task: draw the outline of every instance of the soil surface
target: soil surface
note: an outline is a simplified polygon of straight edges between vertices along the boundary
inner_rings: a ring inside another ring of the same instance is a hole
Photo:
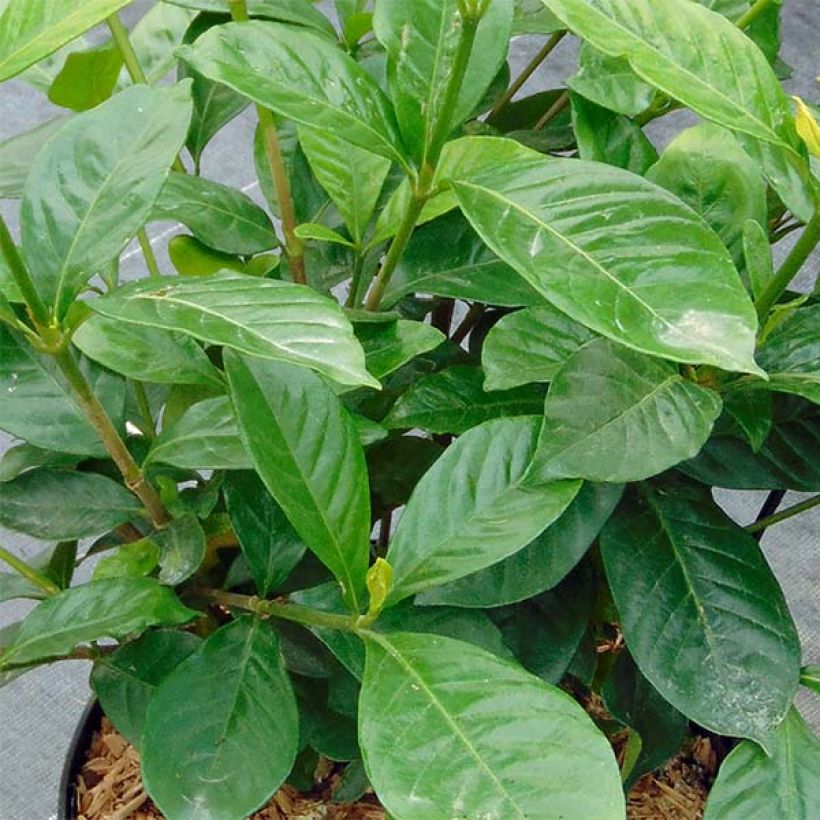
[[[139,754],[112,726],[106,717],[95,735],[76,785],[80,813],[77,820],[162,820],[162,816],[143,789],[139,768]],[[628,796],[627,816],[631,820],[697,820],[702,818],[706,798],[717,768],[717,757],[709,739],[700,737],[692,740],[663,770],[645,775],[637,783]],[[384,820],[385,813],[371,793],[355,803],[342,805],[331,802],[343,772],[342,766],[323,759],[316,772],[316,786],[310,793],[298,792],[286,786],[279,790],[267,806],[253,815],[252,820]]]

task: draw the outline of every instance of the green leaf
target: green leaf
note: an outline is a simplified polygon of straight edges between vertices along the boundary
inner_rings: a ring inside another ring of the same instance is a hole
[[[391,307],[407,294],[422,293],[505,306],[539,305],[546,301],[520,275],[487,248],[463,216],[453,213],[415,232],[391,279],[382,302],[385,308]]]
[[[280,586],[303,557],[306,547],[286,517],[284,512],[257,476],[250,472],[238,472],[226,475],[223,486],[224,497],[231,523],[251,572],[258,592],[262,596],[268,596]]]
[[[41,539],[68,540],[101,534],[140,515],[143,509],[137,498],[116,482],[101,475],[41,468],[29,471],[12,480],[0,484],[0,525]]]
[[[665,149],[660,159],[647,173],[647,178],[675,194],[699,214],[716,233],[731,252],[736,262],[742,261],[744,222],[752,219],[761,229],[767,224],[766,186],[759,167],[742,149],[732,133],[709,123],[702,123],[680,133]]]
[[[755,539],[730,520],[713,501],[709,490],[684,480],[642,484],[611,518],[601,534],[601,553],[625,638],[640,671],[667,701],[700,725],[721,734],[753,739],[771,751],[773,730],[786,714],[798,685],[800,643],[783,594]]]
[[[85,111],[95,107],[110,97],[114,91],[123,63],[122,55],[115,45],[107,45],[101,47],[69,53],[64,64],[48,90],[48,99],[56,105],[78,112]]]
[[[563,692],[544,683],[515,666],[461,641],[426,635],[398,633],[385,636],[371,633],[367,642],[367,662],[361,696],[359,737],[367,774],[386,810],[406,820],[428,820],[432,817],[479,816],[522,818],[542,815],[546,805],[554,816],[590,817],[602,820],[624,817],[624,799],[617,767],[610,745],[575,701]],[[594,784],[589,783],[589,772],[595,771]]]
[[[158,547],[160,568],[159,579],[162,583],[172,586],[178,585],[189,578],[201,566],[206,554],[206,536],[195,514],[189,514],[175,519],[163,528],[150,536],[150,540]]]
[[[112,553],[101,558],[95,566],[92,575],[92,581],[120,578],[141,578],[150,575],[158,566],[159,551],[156,545],[149,539],[144,538],[139,540],[121,545]]]
[[[26,443],[12,446],[5,450],[0,460],[0,482],[7,481],[14,478],[31,469],[39,467],[60,467],[73,468],[82,460],[75,455],[45,450]]]
[[[44,145],[69,118],[62,116],[58,116],[44,122],[30,130],[13,136],[0,143],[0,198],[18,198],[22,196],[24,185],[33,159]]]
[[[562,28],[560,20],[550,11],[544,7],[542,0],[515,0],[515,12],[513,28],[513,35],[530,34],[550,34]]]
[[[628,170],[636,174],[643,175],[658,158],[656,149],[637,124],[630,119],[587,100],[576,94],[572,94],[572,121],[578,149],[578,155],[582,160],[601,162]]]
[[[147,793],[166,816],[180,820],[207,817],[241,820],[265,803],[286,779],[296,757],[299,740],[299,721],[294,694],[282,665],[276,633],[267,622],[244,618],[225,625],[206,640],[162,681],[148,704],[142,741],[142,773]]]
[[[481,356],[483,369],[485,373],[485,388],[489,390],[501,390],[532,382],[550,382],[574,352],[584,344],[594,338],[594,334],[550,305],[522,309],[505,316],[491,328],[484,341]]]
[[[697,454],[709,437],[722,405],[718,394],[685,379],[672,364],[637,353],[604,339],[588,342],[571,356],[552,381],[545,405],[540,441],[531,470],[531,479],[539,482],[561,478],[581,477],[596,481],[623,482],[647,478]]]
[[[771,395],[761,383],[752,383],[747,386],[741,386],[726,393],[723,397],[723,409],[727,423],[734,425],[739,433],[747,440],[755,454],[761,450],[772,428],[773,401]]]
[[[543,389],[536,385],[526,385],[509,390],[486,392],[483,387],[484,375],[481,368],[458,365],[420,379],[400,397],[382,423],[390,429],[409,429],[418,427],[434,433],[462,433],[475,426],[489,420],[503,417],[532,415],[542,411],[544,399]]]
[[[819,694],[820,694],[820,666],[804,666],[801,670],[800,679],[800,683],[807,688]]]
[[[72,341],[86,356],[114,371],[140,381],[173,384],[205,384],[220,387],[224,384],[220,373],[210,362],[202,348],[189,336],[153,328],[149,329],[97,315],[91,315],[72,336]]]
[[[805,722],[796,708],[792,707],[785,719],[775,732],[772,752],[769,756],[752,742],[745,741],[734,748],[721,765],[715,782],[710,792],[704,816],[705,820],[728,820],[735,817],[776,817],[780,820],[810,820],[820,814],[820,741]]]
[[[572,90],[598,105],[629,117],[634,117],[649,107],[655,94],[654,89],[635,75],[626,59],[615,57],[611,57],[592,47],[589,43],[583,42],[579,51],[579,67],[577,73],[567,80],[567,84]]]
[[[200,177],[172,172],[168,178],[153,208],[151,219],[180,222],[188,227],[196,238],[208,246],[223,253],[249,255],[258,253],[277,247],[278,241],[270,220],[266,213],[248,197],[240,191]]]
[[[367,370],[376,378],[380,379],[397,369],[418,355],[434,349],[446,339],[443,333],[430,325],[421,322],[406,320],[399,320],[395,322],[371,323],[358,323],[354,325],[355,333],[365,352]]]
[[[462,209],[488,245],[558,309],[595,331],[642,352],[679,361],[712,364],[726,369],[760,373],[752,357],[758,320],[729,255],[716,235],[687,207],[666,191],[624,170],[576,160],[548,158],[508,140],[484,137],[465,139],[462,161],[449,170],[450,179]]]
[[[188,632],[165,630],[148,631],[138,639],[123,646],[112,654],[103,656],[96,662],[92,671],[90,681],[96,695],[106,715],[126,740],[139,749],[144,721],[149,701],[159,685],[180,663],[197,649],[201,642],[198,637]]]
[[[229,398],[221,396],[196,403],[186,410],[178,420],[160,433],[154,441],[146,459],[146,463],[162,463],[185,469],[238,470],[251,468],[251,460],[240,439],[237,425]]]
[[[546,5],[573,31],[603,52],[614,57],[626,57],[637,75],[703,117],[740,133],[744,147],[762,164],[771,182],[791,210],[805,219],[810,218],[814,208],[807,162],[801,154],[786,96],[764,55],[747,36],[725,17],[688,0],[669,0],[660,6],[650,0],[545,0]]]
[[[104,298],[88,302],[94,310],[110,318],[189,334],[207,343],[221,345],[252,355],[309,366],[343,385],[379,385],[365,370],[363,353],[344,314],[336,304],[305,286],[228,272],[218,275],[188,279],[155,277],[120,288]]]
[[[634,783],[639,776],[662,766],[680,750],[689,734],[689,727],[687,718],[664,700],[653,686],[643,677],[629,653],[624,650],[619,656],[601,691],[607,709],[614,718],[638,733],[641,740],[640,752],[633,766],[627,783]]]
[[[0,324],[0,394],[4,398],[0,404],[0,428],[12,435],[44,449],[73,452],[82,455],[105,456],[105,450],[96,432],[77,403],[72,389],[60,372],[51,356],[38,353],[22,338]],[[125,386],[123,380],[82,357],[79,366],[115,425],[121,424],[125,399]]]
[[[758,299],[774,277],[774,269],[771,248],[767,231],[759,222],[749,219],[742,224],[742,245],[744,259],[753,298]]]
[[[57,316],[62,316],[91,275],[104,267],[119,254],[126,243],[145,222],[167,176],[171,163],[184,142],[191,110],[187,83],[155,90],[142,85],[131,87],[97,108],[71,119],[36,156],[26,183],[21,211],[21,232],[23,253],[40,294]]]
[[[41,602],[25,619],[14,641],[0,659],[0,667],[9,667],[57,657],[68,654],[76,645],[104,638],[118,639],[155,625],[181,625],[189,622],[199,614],[182,605],[172,590],[150,578],[106,580],[94,582],[66,590]]]
[[[429,589],[417,596],[416,603],[425,606],[451,605],[458,607],[478,608],[495,607],[522,601],[554,587],[562,581],[588,550],[620,500],[623,490],[619,485],[590,483],[586,482],[561,516],[528,544],[502,561],[452,582]]]
[[[301,146],[316,178],[336,206],[355,242],[360,243],[371,219],[391,167],[390,160],[342,140],[330,132],[301,126],[298,131]]]
[[[0,82],[14,76],[76,38],[128,4],[128,0],[88,0],[78,5],[74,0],[7,0],[0,11]]]
[[[386,98],[373,79],[352,59],[325,38],[307,31],[275,23],[252,21],[214,27],[200,37],[194,45],[181,48],[178,55],[204,76],[224,84],[258,103],[299,124],[330,131],[346,141],[407,166],[400,149],[401,142],[393,114]]]
[[[304,240],[312,240],[320,242],[325,242],[342,245],[349,248],[353,248],[354,244],[337,231],[321,224],[308,222],[299,224],[296,228],[294,232],[297,237]]]
[[[820,303],[798,308],[772,330],[758,354],[759,363],[769,374],[769,381],[764,385],[767,389],[801,396],[820,405]]]
[[[211,276],[224,271],[234,271],[238,273],[247,273],[247,266],[238,256],[222,253],[212,249],[192,236],[185,234],[178,234],[170,238],[168,245],[168,255],[176,271],[182,276],[193,276],[200,277]]]
[[[424,164],[436,133],[450,132],[470,115],[479,103],[505,60],[511,31],[514,10],[512,0],[497,0],[485,5],[486,11],[479,21],[468,63],[465,68],[457,67],[456,58],[465,23],[461,4],[456,0],[419,0],[409,3],[398,0],[379,0],[375,8],[373,24],[375,34],[388,53],[387,75],[390,94],[405,143],[420,167]],[[453,109],[448,110],[446,89],[455,70],[462,71],[459,93]]]
[[[562,514],[580,489],[580,482],[555,482],[527,490],[521,488],[521,479],[528,467],[535,447],[539,425],[538,417],[493,420],[469,431],[442,455],[419,482],[409,501],[391,541],[387,559],[393,568],[393,585],[389,600],[391,604],[422,590],[460,578],[502,560],[528,544]]]
[[[369,551],[370,515],[367,474],[363,452],[354,423],[334,393],[319,377],[307,370],[273,362],[246,358],[229,351],[225,357],[232,398],[242,438],[260,476],[304,542],[335,575],[351,608],[357,610],[362,606]]]

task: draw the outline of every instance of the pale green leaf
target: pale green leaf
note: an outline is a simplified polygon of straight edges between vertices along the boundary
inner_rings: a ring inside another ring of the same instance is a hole
[[[0,143],[0,198],[18,198],[22,196],[24,186],[32,161],[42,147],[69,118],[62,116],[57,116],[42,123],[30,130],[13,136]]]

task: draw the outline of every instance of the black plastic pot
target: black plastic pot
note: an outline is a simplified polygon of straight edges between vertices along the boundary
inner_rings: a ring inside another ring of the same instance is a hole
[[[91,744],[93,734],[100,727],[103,715],[102,709],[95,698],[88,705],[83,712],[70,744],[61,776],[59,791],[59,802],[57,814],[57,820],[77,820],[78,810],[74,785],[84,763],[87,751]]]

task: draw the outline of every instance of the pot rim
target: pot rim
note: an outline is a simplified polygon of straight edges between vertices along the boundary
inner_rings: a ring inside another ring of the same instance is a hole
[[[100,726],[103,715],[102,709],[97,699],[93,697],[84,709],[72,736],[67,752],[61,775],[59,787],[59,799],[56,820],[76,820],[77,816],[76,794],[74,784],[85,760],[86,752],[90,746],[93,734]]]

